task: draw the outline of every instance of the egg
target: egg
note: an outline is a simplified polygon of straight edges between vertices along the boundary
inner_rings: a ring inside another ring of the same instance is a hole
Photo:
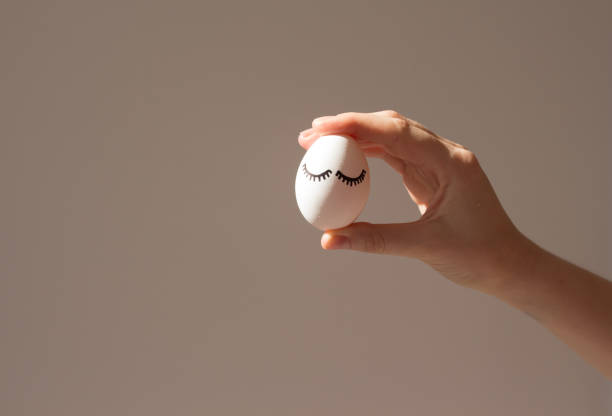
[[[295,183],[295,191],[298,207],[305,219],[315,227],[323,231],[347,226],[357,218],[367,203],[370,189],[370,172],[366,157],[355,140],[349,136],[341,135],[327,135],[319,138],[312,144],[305,154],[298,167]]]

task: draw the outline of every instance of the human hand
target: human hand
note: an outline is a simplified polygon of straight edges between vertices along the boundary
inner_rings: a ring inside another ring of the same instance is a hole
[[[354,223],[344,228],[325,231],[320,243],[324,249],[345,249],[418,258],[431,266],[456,283],[482,290],[491,282],[487,280],[488,270],[501,261],[517,261],[527,254],[523,247],[529,247],[526,237],[521,234],[508,217],[474,154],[463,146],[437,135],[420,124],[393,111],[389,110],[372,113],[346,113],[314,119],[311,128],[300,133],[298,140],[300,145],[306,149],[323,134],[346,134],[356,139],[366,156],[381,158],[401,175],[406,189],[422,214],[421,218],[413,222],[389,224]]]

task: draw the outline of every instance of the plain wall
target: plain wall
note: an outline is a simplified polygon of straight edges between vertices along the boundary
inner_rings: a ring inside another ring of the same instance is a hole
[[[417,260],[344,252],[324,252],[319,245],[320,233],[301,218],[294,196],[294,178],[303,153],[296,136],[317,116],[342,112],[394,109],[475,151],[514,223],[538,244],[590,270],[611,277],[610,222],[611,7],[609,1],[303,1],[213,2],[209,1],[31,2],[5,0],[0,5],[0,409],[2,415],[556,415],[610,415],[610,384],[575,353],[532,319],[494,299],[452,284]],[[418,214],[397,175],[380,161],[372,160],[372,194],[360,220],[387,222],[416,219]]]

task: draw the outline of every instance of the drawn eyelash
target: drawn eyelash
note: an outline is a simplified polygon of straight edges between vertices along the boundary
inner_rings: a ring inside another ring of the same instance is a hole
[[[338,170],[335,175],[340,180],[348,186],[351,186],[359,184],[364,181],[365,176],[366,174],[366,170],[362,170],[362,171],[358,177],[352,178],[345,175],[341,172]]]
[[[310,180],[314,181],[318,180],[319,181],[327,179],[332,173],[331,169],[330,171],[329,169],[319,174],[314,174],[308,171],[306,164],[303,164],[302,169],[304,173]]]

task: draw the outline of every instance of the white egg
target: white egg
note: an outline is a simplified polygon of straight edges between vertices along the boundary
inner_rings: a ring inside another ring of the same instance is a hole
[[[307,221],[320,230],[327,230],[345,227],[354,221],[359,215],[366,204],[369,195],[370,185],[370,172],[366,157],[354,139],[348,136],[338,135],[329,135],[318,138],[306,152],[298,168],[295,184],[296,197],[298,206],[302,214]]]

